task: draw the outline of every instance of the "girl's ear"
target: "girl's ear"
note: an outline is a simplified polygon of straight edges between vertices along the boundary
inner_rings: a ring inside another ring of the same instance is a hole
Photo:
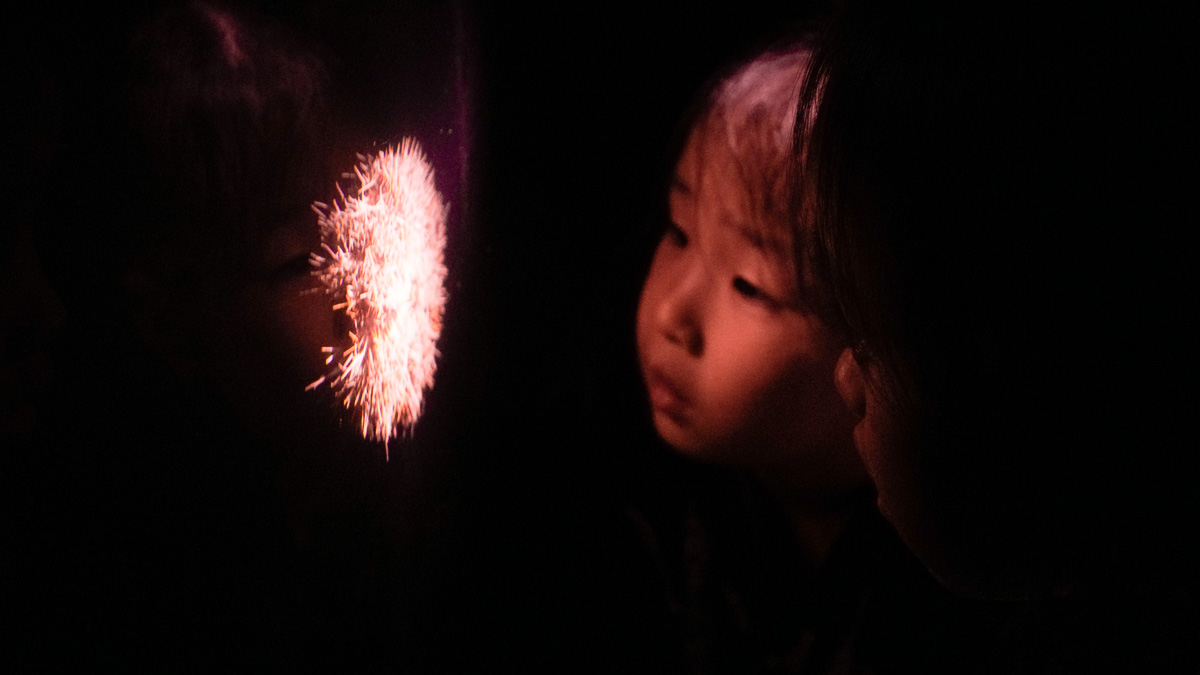
[[[853,350],[847,346],[841,353],[835,366],[834,373],[835,386],[844,404],[857,424],[866,416],[866,389],[863,371],[855,359]]]

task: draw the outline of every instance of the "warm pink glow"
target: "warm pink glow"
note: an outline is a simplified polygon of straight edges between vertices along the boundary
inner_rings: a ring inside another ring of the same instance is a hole
[[[444,256],[446,207],[434,183],[432,168],[417,142],[407,138],[399,145],[362,160],[355,170],[360,185],[355,196],[342,195],[341,204],[313,206],[319,215],[324,255],[312,255],[312,263],[330,295],[338,299],[333,309],[344,311],[354,322],[350,346],[340,352],[326,346],[327,364],[336,362],[330,383],[347,407],[355,412],[364,438],[387,442],[401,428],[410,432],[422,412],[424,392],[432,387],[436,369],[437,349],[446,298]],[[309,385],[310,389],[320,386],[327,378],[323,377]]]

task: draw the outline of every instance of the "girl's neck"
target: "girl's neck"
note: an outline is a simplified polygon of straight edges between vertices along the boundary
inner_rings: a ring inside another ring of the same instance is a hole
[[[798,489],[792,484],[776,475],[760,475],[759,479],[785,515],[806,559],[814,569],[819,568],[852,518],[870,498],[871,490],[869,485],[858,486],[834,493],[814,496]]]

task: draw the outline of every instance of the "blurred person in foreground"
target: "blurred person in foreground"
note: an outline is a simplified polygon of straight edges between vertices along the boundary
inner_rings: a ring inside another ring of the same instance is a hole
[[[878,489],[880,507],[910,547],[946,586],[966,595],[1013,601],[1028,614],[1028,663],[1034,668],[1149,667],[1196,659],[1185,637],[1194,625],[1195,491],[1189,484],[1185,420],[1193,361],[1181,339],[1194,302],[1179,291],[1187,275],[1180,234],[1194,217],[1184,197],[1183,159],[1193,138],[1178,96],[1194,59],[1184,56],[1168,15],[1059,4],[979,8],[931,1],[900,6],[861,0],[842,4],[819,47],[802,96],[796,136],[802,163],[797,211],[813,228],[805,247],[813,253],[816,287],[835,304],[831,323],[849,342],[834,371],[836,387],[855,419],[855,443]]]

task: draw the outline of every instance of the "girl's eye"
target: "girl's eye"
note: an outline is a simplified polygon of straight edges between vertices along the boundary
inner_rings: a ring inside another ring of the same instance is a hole
[[[740,296],[761,306],[773,310],[777,310],[785,306],[777,298],[769,294],[759,287],[741,277],[735,277],[733,280],[733,288]]]
[[[312,274],[313,267],[308,253],[298,255],[294,256],[284,261],[269,272],[269,281],[276,283],[282,283],[299,278],[306,278]]]
[[[688,236],[678,225],[673,222],[668,222],[665,234],[666,238],[678,247],[685,247],[688,242]]]
[[[748,299],[765,299],[765,296],[759,288],[747,281],[741,277],[735,277],[733,281],[733,286],[736,292]]]

